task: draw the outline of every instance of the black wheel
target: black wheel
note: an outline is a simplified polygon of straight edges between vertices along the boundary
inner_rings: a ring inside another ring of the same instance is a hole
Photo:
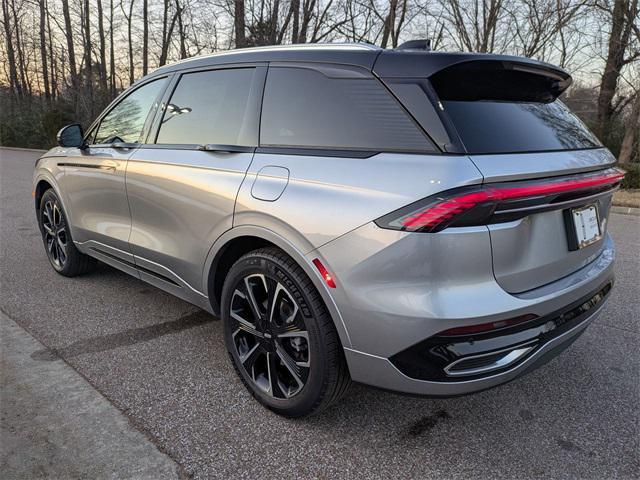
[[[244,384],[258,401],[279,414],[291,417],[307,415],[327,407],[342,396],[351,382],[337,332],[321,298],[310,280],[299,266],[283,252],[274,248],[265,248],[245,254],[233,265],[225,280],[222,296],[222,317],[224,324],[226,345],[233,363]]]
[[[43,195],[40,203],[39,218],[39,226],[41,231],[46,252],[52,266],[57,272],[65,276],[71,277],[85,273],[93,269],[96,261],[92,258],[79,252],[73,243],[64,212],[61,203],[53,189],[49,189]]]

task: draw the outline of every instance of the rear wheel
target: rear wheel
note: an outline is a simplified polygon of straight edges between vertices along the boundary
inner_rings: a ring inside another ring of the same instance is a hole
[[[245,385],[258,401],[279,414],[291,417],[303,416],[327,407],[342,396],[350,383],[350,379],[337,333],[330,316],[313,284],[300,267],[287,255],[274,247],[254,251],[242,257],[234,264],[225,280],[222,296],[222,316],[224,324],[226,345],[234,365]]]
[[[64,211],[61,203],[53,189],[49,189],[43,195],[40,203],[39,216],[39,225],[42,235],[46,253],[53,268],[62,275],[70,277],[86,273],[94,268],[96,261],[92,258],[80,252],[73,243]]]

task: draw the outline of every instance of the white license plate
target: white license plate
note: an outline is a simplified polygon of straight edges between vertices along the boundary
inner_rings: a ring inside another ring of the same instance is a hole
[[[596,242],[602,238],[600,227],[598,210],[596,204],[576,209],[572,209],[571,212],[575,228],[577,244],[578,248],[583,248]]]

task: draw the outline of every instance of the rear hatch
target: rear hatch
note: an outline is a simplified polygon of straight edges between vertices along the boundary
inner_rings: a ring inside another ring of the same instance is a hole
[[[385,75],[384,82],[445,152],[467,154],[484,176],[484,190],[495,192],[494,212],[487,224],[490,234],[495,278],[507,292],[520,293],[549,283],[568,275],[593,261],[603,249],[612,194],[618,184],[619,174],[613,167],[616,160],[557,97],[572,83],[569,75],[562,70],[547,64],[511,57],[461,55],[445,62],[446,55],[437,57],[439,70],[428,66],[429,53],[422,53],[422,65],[418,62],[405,75],[393,76],[380,66]]]

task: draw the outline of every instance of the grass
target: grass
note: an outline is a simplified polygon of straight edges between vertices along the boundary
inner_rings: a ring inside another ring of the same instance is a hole
[[[620,190],[615,193],[613,199],[613,205],[627,207],[631,207],[640,208],[640,189],[634,189],[632,190]]]

